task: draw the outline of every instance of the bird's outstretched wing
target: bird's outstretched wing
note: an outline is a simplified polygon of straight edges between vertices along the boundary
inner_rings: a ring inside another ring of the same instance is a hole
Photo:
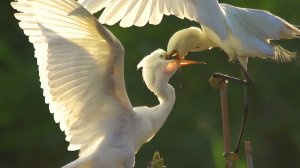
[[[262,39],[271,40],[277,40],[286,38],[287,39],[294,38],[300,35],[300,30],[283,19],[279,17],[274,15],[267,11],[254,9],[245,8],[241,8],[226,4],[220,4],[221,7],[227,19],[227,24],[234,35],[238,36],[241,35],[252,37],[257,37]]]
[[[124,51],[122,46],[119,41],[86,10],[73,0],[18,0],[11,5],[20,12],[15,14],[16,18],[20,21],[19,25],[29,37],[29,41],[34,45],[39,71],[41,86],[44,91],[45,101],[49,104],[51,113],[54,113],[55,121],[60,123],[61,130],[65,131],[66,138],[70,143],[70,150],[76,150],[80,149],[81,154],[89,152],[94,147],[98,146],[103,138],[112,134],[123,125],[121,119],[132,112],[132,107],[126,93],[123,73]]]
[[[125,27],[129,27],[133,25],[138,26],[144,26],[148,22],[155,25],[160,23],[164,15],[174,15],[180,18],[185,18],[199,22],[203,26],[207,27],[217,34],[221,40],[225,39],[227,37],[227,33],[225,25],[223,20],[223,16],[222,11],[218,3],[218,0],[78,0],[82,5],[92,13],[94,13],[104,9],[104,10],[99,19],[100,23],[112,25],[120,21],[120,26]]]

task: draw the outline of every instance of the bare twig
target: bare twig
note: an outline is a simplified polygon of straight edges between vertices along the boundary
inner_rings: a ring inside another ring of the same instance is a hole
[[[225,80],[220,83],[221,102],[222,112],[222,119],[223,127],[224,145],[224,150],[225,156],[230,154],[230,149],[231,149],[230,145],[230,141],[229,124],[228,113],[227,96],[227,80]],[[231,161],[230,157],[226,157],[226,168],[231,168]]]
[[[225,79],[221,76],[215,75],[219,73],[214,73],[209,80],[209,81],[213,88],[217,89],[218,88],[220,89],[221,97],[222,117],[223,127],[224,147],[224,156],[226,160],[226,163],[225,168],[235,168],[237,164],[236,165],[238,158],[238,151],[239,143],[241,139],[244,129],[244,125],[246,116],[245,114],[242,127],[238,141],[237,150],[234,151],[236,152],[231,152],[230,141],[229,121],[228,113],[227,94],[228,78],[225,78]],[[246,106],[245,111],[247,112],[248,107],[247,103]]]
[[[247,163],[247,168],[253,168],[252,157],[253,150],[252,149],[251,142],[249,141],[244,141],[245,147],[245,152]]]

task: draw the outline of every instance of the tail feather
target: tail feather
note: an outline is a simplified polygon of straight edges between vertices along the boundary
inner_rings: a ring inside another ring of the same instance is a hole
[[[296,56],[296,52],[292,52],[287,50],[281,46],[276,44],[272,44],[274,49],[275,57],[273,57],[273,60],[276,62],[283,63],[292,61]]]

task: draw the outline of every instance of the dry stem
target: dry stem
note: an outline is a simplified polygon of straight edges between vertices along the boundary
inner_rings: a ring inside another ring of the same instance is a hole
[[[225,155],[229,155],[230,153],[231,148],[230,145],[230,141],[229,124],[228,113],[227,96],[227,81],[225,80],[220,83],[221,102],[222,112],[223,131],[224,141],[224,151]],[[231,168],[231,161],[230,157],[226,157],[226,168]]]
[[[251,142],[249,141],[244,141],[245,147],[245,152],[247,163],[247,168],[253,168],[252,157],[253,150],[252,149]]]

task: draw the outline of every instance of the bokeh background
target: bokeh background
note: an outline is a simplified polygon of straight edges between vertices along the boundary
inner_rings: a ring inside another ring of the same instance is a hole
[[[59,167],[77,158],[77,152],[68,152],[64,136],[53,119],[44,100],[40,86],[36,61],[33,55],[34,49],[17,24],[8,0],[0,0],[0,168],[52,168]],[[170,81],[176,89],[177,99],[174,109],[165,124],[152,141],[144,145],[136,156],[136,168],[144,168],[151,159],[154,152],[158,150],[163,157],[167,166],[171,168],[197,168],[224,167],[223,148],[219,91],[212,89],[208,82],[208,78],[212,72],[218,71],[236,76],[241,76],[238,66],[229,62],[224,52],[217,48],[213,50],[190,55],[190,59],[206,61],[207,65],[192,66],[185,68]],[[252,141],[254,152],[253,156],[254,168],[300,168],[300,56],[291,63],[279,64],[269,61],[257,59],[251,59],[249,63],[249,71],[255,82],[249,89],[250,101],[250,112],[246,130],[245,139]],[[158,103],[155,96],[148,91],[142,80],[141,72],[136,70],[136,66],[141,59],[155,49],[160,48],[166,49],[167,42],[173,33],[180,29],[198,24],[173,17],[164,17],[163,22],[157,26],[148,25],[142,28],[135,27],[126,29],[115,26],[109,28],[120,40],[126,49],[125,70],[126,84],[129,96],[134,106],[146,105],[151,106]],[[223,0],[220,2],[245,7],[263,9],[268,10],[294,24],[300,25],[300,0]],[[242,116],[243,102],[243,88],[230,82],[228,92],[232,146],[235,144]],[[300,52],[300,40],[286,40],[278,42],[290,50]],[[243,147],[240,155],[239,168],[246,167]]]

